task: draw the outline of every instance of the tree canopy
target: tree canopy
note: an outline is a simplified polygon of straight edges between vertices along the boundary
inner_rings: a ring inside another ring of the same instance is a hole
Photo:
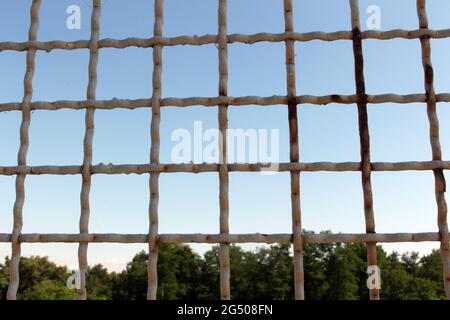
[[[368,299],[366,264],[366,248],[364,244],[304,244],[304,262],[306,299],[316,300],[357,299]],[[290,245],[279,244],[248,251],[236,245],[230,245],[232,298],[245,300],[258,299],[293,299],[293,259]],[[157,295],[158,299],[219,299],[219,262],[218,245],[201,256],[186,245],[162,244],[159,247],[158,270],[159,285]],[[442,266],[438,249],[422,257],[416,252],[400,254],[396,252],[388,254],[379,245],[378,249],[378,264],[381,270],[381,298],[389,300],[416,299],[445,299],[442,281]],[[144,251],[137,253],[122,272],[110,272],[100,264],[89,268],[87,275],[88,298],[93,300],[126,299],[138,300],[146,299],[147,283],[147,263],[148,255]],[[18,299],[36,300],[76,299],[76,291],[66,287],[67,278],[74,272],[63,266],[58,266],[46,257],[35,256],[20,259],[20,284],[18,292]],[[9,277],[9,258],[0,265],[0,297],[5,300]]]

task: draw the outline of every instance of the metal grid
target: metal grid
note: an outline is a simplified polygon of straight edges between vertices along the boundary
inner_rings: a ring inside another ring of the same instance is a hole
[[[450,239],[447,222],[447,207],[445,199],[445,181],[443,170],[450,169],[450,161],[442,161],[436,102],[450,102],[450,93],[435,94],[433,82],[433,69],[430,57],[430,38],[450,38],[450,30],[429,30],[424,0],[417,0],[418,30],[360,31],[358,0],[349,0],[352,31],[296,33],[293,29],[292,0],[284,0],[285,32],[278,34],[263,33],[248,35],[227,33],[227,0],[218,0],[218,35],[163,37],[163,0],[154,0],[155,12],[154,37],[147,39],[129,38],[121,40],[111,39],[99,39],[100,13],[101,0],[93,0],[90,40],[69,42],[61,41],[38,42],[37,35],[41,0],[33,0],[31,8],[31,23],[27,42],[0,42],[0,50],[27,51],[23,103],[0,103],[0,112],[21,111],[20,144],[17,166],[0,167],[0,175],[16,175],[16,200],[14,206],[14,227],[11,234],[0,234],[0,242],[9,242],[13,245],[7,299],[16,299],[19,282],[19,264],[21,253],[21,243],[39,243],[54,242],[79,243],[78,255],[81,278],[81,287],[78,292],[79,299],[86,299],[87,248],[89,243],[149,243],[148,278],[148,299],[156,299],[158,243],[220,243],[220,294],[222,299],[231,299],[229,243],[293,243],[295,299],[304,299],[303,243],[367,243],[367,264],[377,265],[376,244],[380,242],[406,242],[439,241],[444,273],[443,277],[446,295],[450,300],[450,260],[449,245]],[[226,138],[228,106],[266,105],[287,105],[290,140],[290,163],[279,163],[279,171],[291,172],[292,234],[229,234],[228,172],[256,172],[264,168],[265,164],[227,164],[226,140],[221,145],[221,160],[219,164],[159,164],[160,132],[160,108],[167,106],[188,107],[194,105],[209,107],[218,106],[219,129]],[[301,226],[300,191],[300,175],[302,171],[308,172],[319,171],[361,171],[366,232],[361,234],[303,234]],[[406,171],[410,170],[433,170],[435,178],[438,232],[418,233],[375,233],[371,178],[371,171]],[[218,234],[158,234],[159,173],[176,173],[218,172],[220,184],[220,229]],[[150,174],[149,234],[89,234],[89,195],[92,174]],[[322,105],[330,103],[357,104],[360,141],[361,161],[340,163],[323,162],[317,163],[299,163],[297,105],[304,103]],[[367,110],[367,104],[387,103],[426,103],[430,129],[430,141],[432,149],[432,160],[419,162],[371,162]],[[26,175],[82,175],[80,234],[22,234],[22,214],[25,197],[24,186]],[[363,63],[362,39],[388,40],[397,38],[421,40],[425,94],[398,95],[394,94],[368,95],[365,90]],[[294,43],[313,40],[331,41],[352,40],[354,52],[356,95],[300,96],[296,94],[294,55]],[[92,147],[95,109],[133,108],[152,107],[150,162],[146,164],[92,165]],[[26,161],[31,110],[55,110],[63,109],[86,109],[86,129],[84,141],[84,159],[82,165],[62,166],[28,166]],[[249,96],[243,97],[229,97],[227,92],[228,78],[227,45],[233,43],[249,43],[264,42],[285,42],[287,95],[266,97]],[[164,46],[203,45],[212,43],[218,44],[219,64],[218,97],[161,98],[162,51]],[[96,100],[98,50],[102,48],[124,48],[133,46],[153,49],[153,91],[151,99],[125,100],[114,99],[105,101]],[[79,101],[32,102],[32,87],[36,50],[50,51],[55,49],[72,50],[85,48],[90,52],[87,100]],[[380,299],[379,290],[371,289],[369,299]]]

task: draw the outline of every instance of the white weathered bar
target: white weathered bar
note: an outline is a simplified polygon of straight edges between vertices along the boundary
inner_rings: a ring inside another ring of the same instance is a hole
[[[11,242],[11,258],[9,266],[9,272],[10,278],[7,294],[7,300],[16,300],[20,280],[19,269],[21,254],[21,247],[19,239],[23,225],[23,210],[25,199],[25,185],[26,173],[17,174],[15,183],[16,193],[16,198],[13,209],[13,230]],[[28,48],[26,58],[26,72],[24,78],[24,94],[21,106],[22,119],[20,129],[20,145],[17,158],[19,166],[26,166],[27,162],[27,154],[29,146],[29,131],[31,120],[31,102],[33,94],[33,80],[35,69],[35,64],[36,50]],[[33,0],[30,11],[30,24],[28,36],[30,41],[36,41],[39,25],[39,13],[41,0]]]
[[[94,124],[95,108],[87,108],[85,116],[85,135],[83,145],[83,149],[82,184],[80,196],[80,206],[81,210],[79,222],[79,226],[80,234],[87,234],[89,230],[90,204],[91,176],[90,167],[92,166],[93,152]],[[98,42],[100,31],[100,18],[101,4],[100,0],[93,0],[91,20],[91,36],[89,46],[90,58],[89,56],[88,75],[89,79],[87,89],[87,100],[91,101],[96,99],[97,75],[97,69],[99,53],[98,52]],[[77,292],[78,300],[87,300],[86,280],[86,276],[88,269],[88,259],[87,255],[88,243],[80,243],[78,250],[78,255],[80,278],[80,286]]]
[[[431,47],[429,37],[423,36],[420,37],[422,56],[422,64],[424,72],[424,83],[427,99],[427,114],[429,122],[429,130],[430,142],[432,153],[432,159],[438,161],[442,160],[442,154],[440,141],[439,122],[437,110],[434,86],[434,73],[431,58]],[[440,250],[443,268],[443,277],[444,287],[447,299],[450,300],[450,238],[448,234],[447,209],[447,203],[445,198],[446,186],[446,181],[442,169],[436,169],[433,171],[435,180],[435,195],[437,207],[437,222],[439,231],[442,235],[441,239]],[[417,13],[419,20],[419,27],[422,29],[428,29],[428,20],[426,10],[426,0],[417,0]]]
[[[158,254],[158,244],[157,240],[159,219],[158,215],[159,203],[159,171],[150,172],[149,187],[150,200],[149,207],[149,237],[148,242],[149,246],[148,269],[148,279],[147,300],[156,300],[157,296],[158,280],[157,270]],[[162,85],[162,46],[158,45],[153,48],[153,71],[152,80],[153,86],[151,104],[152,109],[151,128],[151,138],[150,163],[155,164],[159,164],[160,140],[160,126],[161,116],[160,112]],[[163,19],[163,0],[155,0],[154,5],[154,10],[155,20],[153,33],[156,38],[162,37]]]
[[[302,238],[304,243],[369,243],[367,242],[378,243],[415,242],[436,242],[441,241],[440,233],[436,232],[424,232],[422,233],[393,233],[359,234],[342,233],[334,234],[329,233],[321,234],[317,234],[303,233]],[[263,243],[267,244],[284,243],[292,243],[293,234],[265,234],[255,233],[253,234],[160,234],[157,236],[158,243],[203,243],[207,244],[222,243]],[[149,239],[149,234],[21,234],[19,238],[20,243],[148,243]],[[6,243],[11,242],[12,236],[11,234],[0,233],[0,243]]]

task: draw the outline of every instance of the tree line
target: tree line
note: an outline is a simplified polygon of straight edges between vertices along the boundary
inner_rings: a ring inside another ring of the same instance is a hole
[[[365,244],[304,244],[304,266],[306,299],[317,300],[356,299],[368,299],[366,249]],[[292,246],[285,244],[278,244],[247,251],[236,245],[230,245],[231,273],[230,284],[233,299],[294,299]],[[190,300],[211,299],[219,299],[219,262],[218,245],[201,256],[186,245],[172,244],[161,244],[159,248],[158,271],[158,299],[186,299]],[[400,254],[395,252],[389,254],[378,245],[378,265],[381,270],[381,298],[388,300],[423,299],[445,299],[440,255],[437,249],[427,255],[421,256],[416,252]],[[147,285],[147,254],[143,251],[136,254],[122,272],[110,272],[100,264],[88,268],[87,283],[88,299],[97,300],[132,300],[146,299]],[[58,266],[46,257],[35,256],[20,259],[20,283],[18,293],[18,299],[35,300],[76,299],[76,291],[66,287],[67,278],[74,272],[63,266]],[[5,300],[9,277],[9,258],[6,256],[4,263],[0,263],[0,297]]]

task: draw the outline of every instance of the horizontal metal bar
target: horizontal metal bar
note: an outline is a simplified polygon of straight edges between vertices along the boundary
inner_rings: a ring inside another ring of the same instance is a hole
[[[302,235],[304,243],[365,243],[369,242],[386,243],[413,242],[440,241],[440,236],[438,232],[426,232],[424,233],[384,233],[362,234],[339,233],[337,234],[313,234],[307,233]],[[262,243],[270,244],[277,243],[292,243],[292,234],[265,234],[255,233],[253,234],[160,234],[157,238],[159,243]],[[19,240],[22,243],[148,243],[148,234],[21,234]],[[11,234],[0,233],[0,242],[5,243],[11,242]]]
[[[232,44],[236,43],[251,44],[261,42],[283,42],[288,40],[292,40],[300,42],[305,42],[317,40],[324,41],[352,40],[352,31],[339,31],[330,33],[314,31],[314,32],[301,33],[295,32],[244,34],[232,34],[227,36],[227,43]],[[120,49],[130,47],[147,48],[151,48],[157,45],[163,46],[198,45],[218,44],[218,35],[206,34],[208,35],[196,36],[160,37],[140,38],[113,39],[107,38],[99,40],[98,45],[99,48],[113,48]],[[89,40],[67,41],[61,41],[57,40],[54,41],[0,42],[0,51],[25,51],[31,49],[40,50],[49,52],[56,49],[65,50],[89,49]],[[435,39],[450,38],[450,29],[435,30],[429,29],[406,30],[398,29],[384,31],[368,30],[361,33],[362,39],[388,40],[395,39],[417,39],[424,36]]]
[[[109,164],[98,164],[90,167],[90,174],[143,174],[155,172],[166,173],[194,173],[215,172],[219,172],[219,164],[123,164],[119,165]],[[315,162],[311,163],[282,163],[269,165],[260,163],[251,164],[247,163],[241,163],[227,164],[229,172],[257,172],[261,171],[282,172],[300,171],[303,172],[318,172],[322,171],[333,172],[352,172],[361,170],[361,166],[360,162],[344,162],[340,163],[328,162]],[[5,175],[7,176],[20,174],[35,175],[72,175],[81,174],[82,169],[82,165],[69,165],[67,166],[0,166],[0,175]],[[371,165],[372,171],[419,171],[441,169],[450,170],[450,161],[412,161],[408,162],[373,162]]]
[[[176,98],[168,97],[161,100],[161,107],[183,107],[198,106],[213,107],[225,104],[232,106],[245,106],[249,105],[264,106],[270,106],[285,105],[289,102],[287,96],[274,96],[265,97],[252,96],[234,97],[223,96],[215,97],[198,97]],[[51,110],[70,109],[79,110],[89,108],[108,110],[119,108],[126,109],[151,108],[151,99],[118,99],[114,98],[109,100],[87,100],[73,101],[63,100],[50,102],[42,101],[31,102],[31,110]],[[354,104],[359,102],[357,95],[335,95],[316,96],[308,95],[296,96],[296,104],[326,105],[331,103],[346,104]],[[427,99],[425,94],[410,94],[406,95],[388,94],[383,94],[379,95],[366,95],[366,102],[371,104],[394,103],[403,104],[416,103],[426,103]],[[0,104],[0,112],[13,111],[20,111],[22,107],[22,102],[11,102]],[[450,93],[442,93],[436,95],[436,102],[450,102]]]

